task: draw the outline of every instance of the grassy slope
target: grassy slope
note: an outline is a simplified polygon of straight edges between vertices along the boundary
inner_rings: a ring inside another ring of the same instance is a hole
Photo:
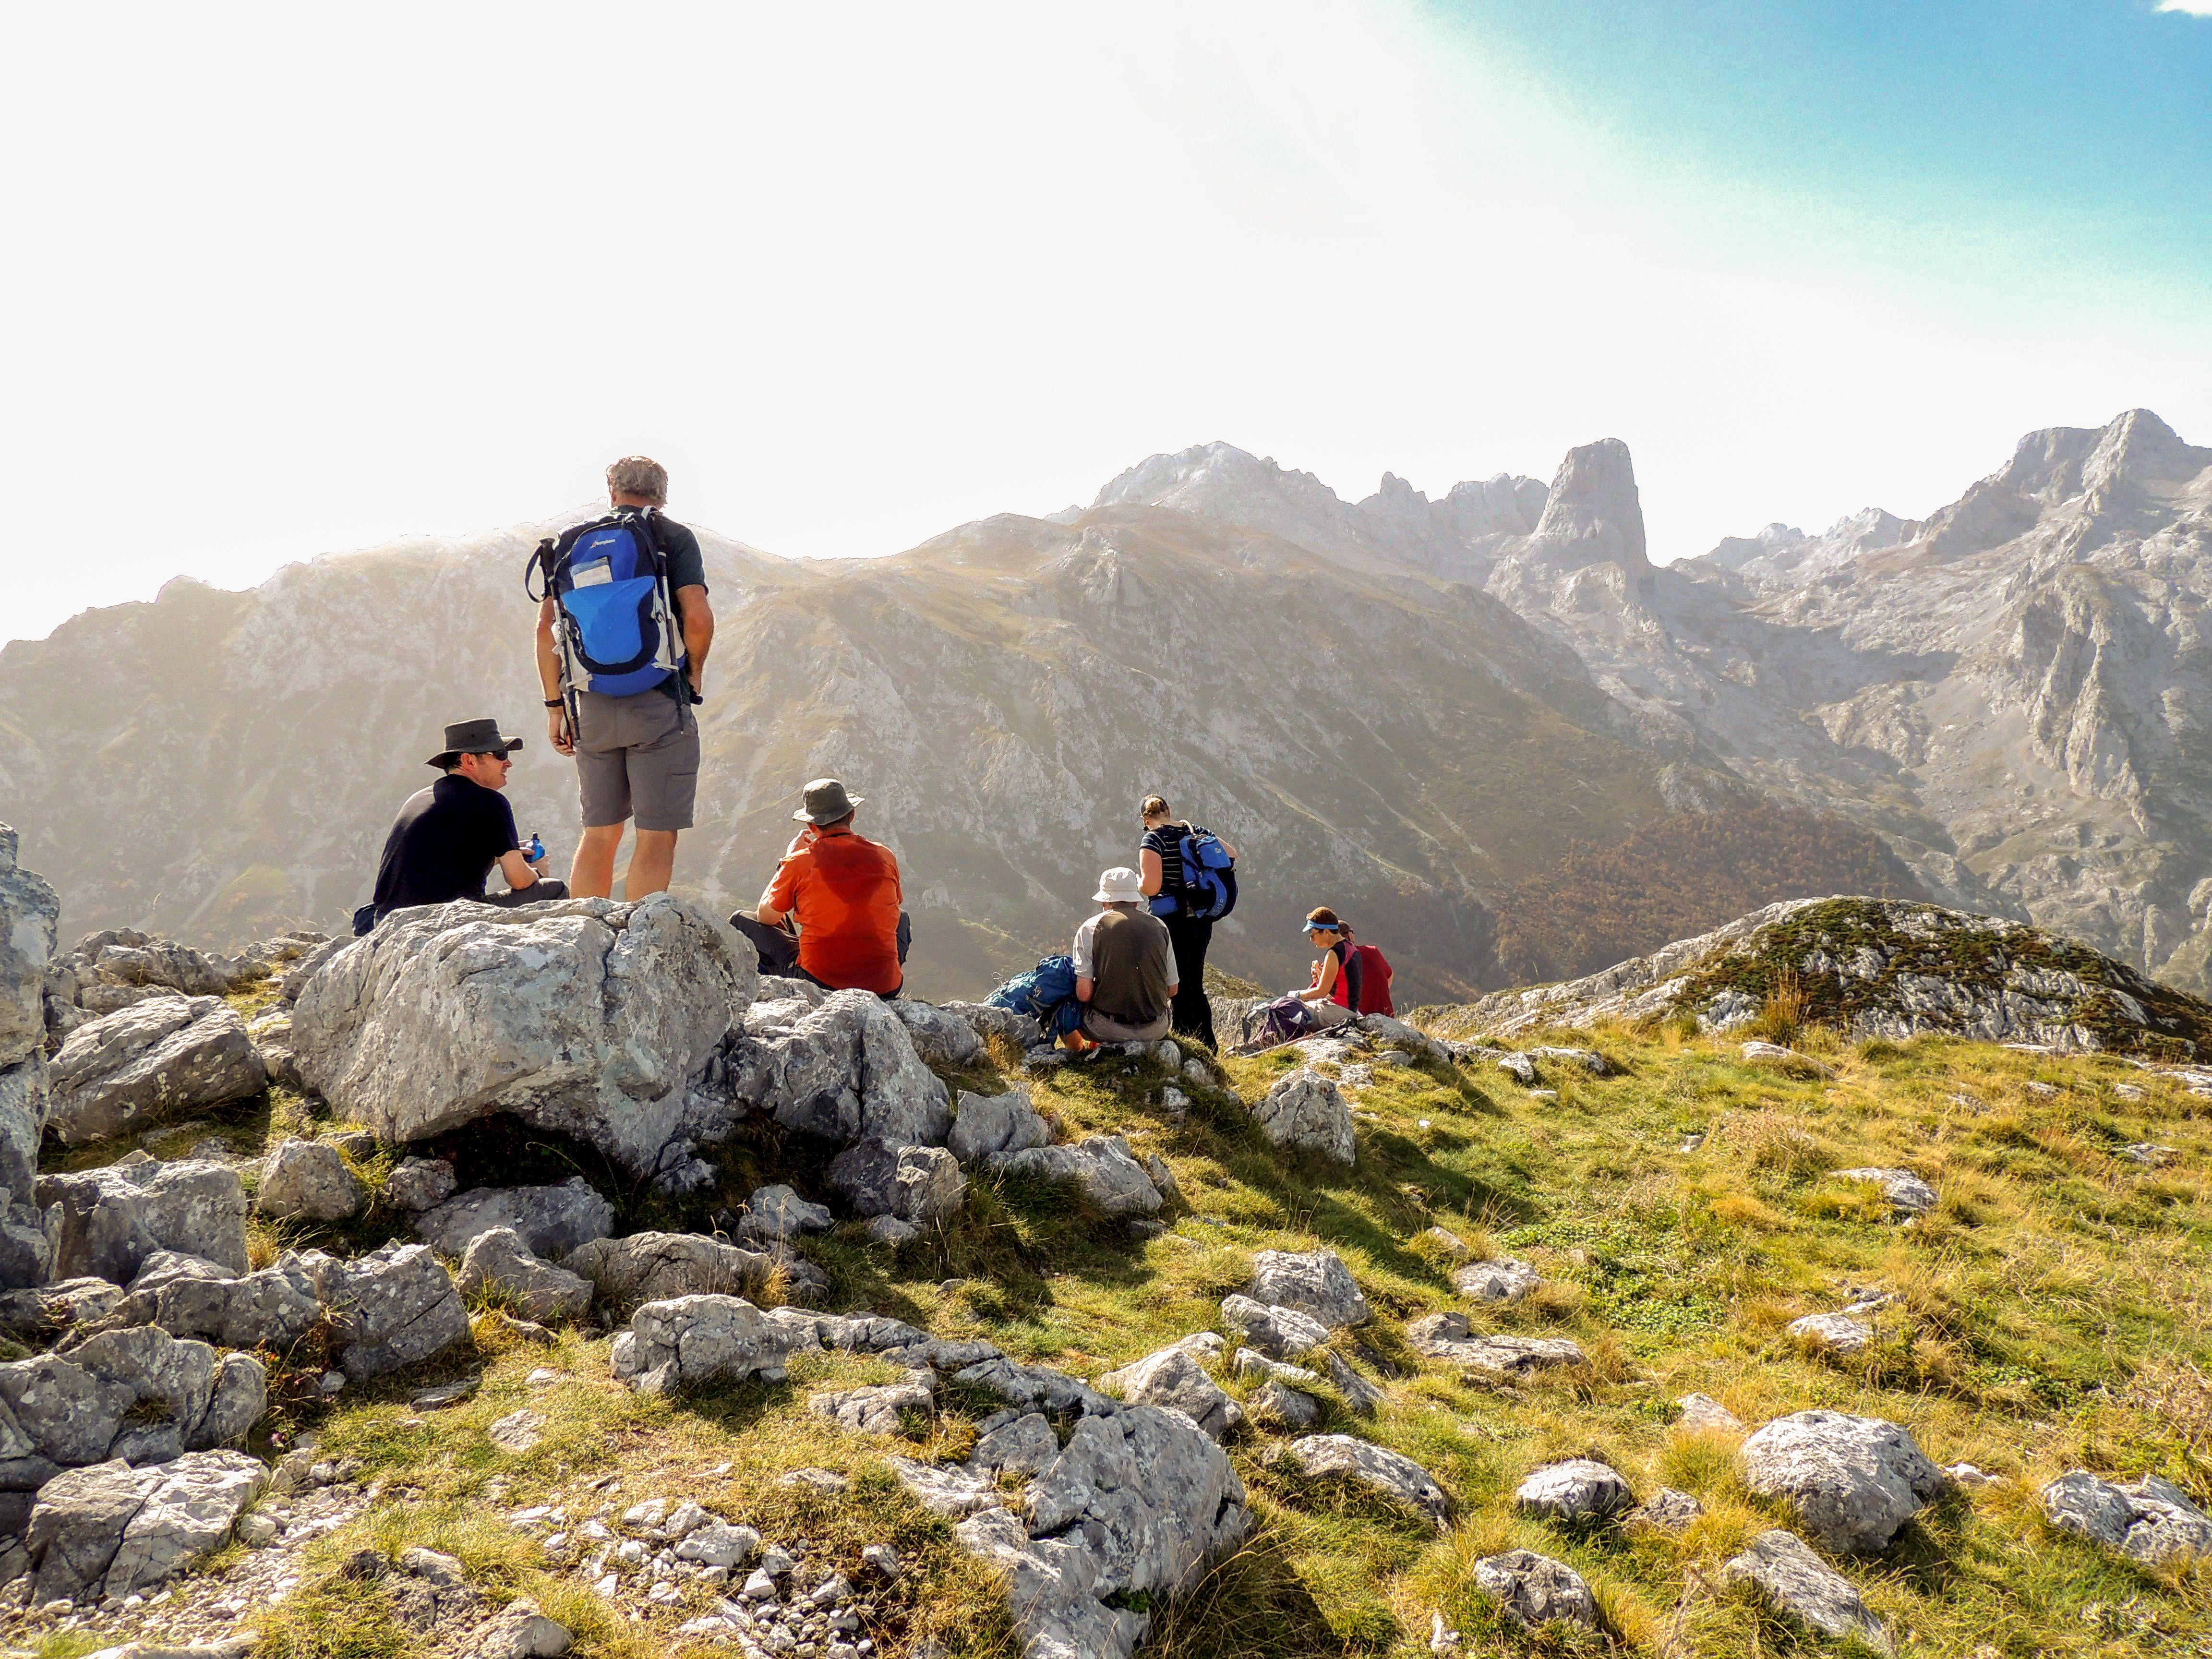
[[[1267,1148],[1239,1107],[1205,1090],[1179,1123],[1157,1103],[1164,1075],[1146,1065],[1115,1060],[1031,1085],[1069,1133],[1123,1132],[1170,1161],[1187,1204],[1166,1237],[1132,1242],[1062,1193],[978,1183],[964,1214],[893,1261],[865,1249],[851,1227],[817,1243],[836,1283],[830,1305],[895,1314],[1091,1376],[1211,1322],[1260,1248],[1336,1247],[1351,1261],[1379,1312],[1367,1340],[1410,1372],[1378,1423],[1351,1419],[1332,1399],[1326,1428],[1350,1430],[1407,1452],[1459,1502],[1449,1535],[1264,1463],[1250,1433],[1235,1451],[1263,1523],[1252,1545],[1155,1626],[1159,1650],[1182,1656],[1425,1652],[1430,1611],[1440,1607],[1477,1652],[1528,1650],[1528,1638],[1500,1632],[1470,1586],[1468,1565],[1515,1544],[1562,1556],[1583,1573],[1634,1651],[1735,1656],[1787,1646],[1783,1629],[1718,1588],[1717,1568],[1778,1515],[1743,1492],[1731,1438],[1672,1429],[1670,1401],[1698,1389],[1750,1423],[1816,1405],[1884,1416],[1907,1425],[1941,1463],[1966,1458],[2009,1483],[1929,1510],[1886,1559],[1844,1566],[1915,1652],[1986,1656],[2190,1650],[2212,1639],[2212,1571],[2142,1572],[2052,1533],[2036,1516],[2033,1492],[2051,1474],[2077,1466],[2163,1474],[2212,1498],[2203,1107],[2109,1059],[2052,1061],[1984,1046],[1927,1040],[1828,1049],[1826,1082],[1743,1064],[1733,1046],[1674,1031],[1589,1033],[1625,1074],[1608,1080],[1547,1073],[1559,1098],[1535,1102],[1501,1074],[1438,1067],[1389,1072],[1359,1097],[1360,1164],[1348,1173]],[[878,1361],[813,1357],[785,1385],[748,1384],[671,1401],[634,1400],[607,1381],[605,1338],[564,1333],[556,1349],[520,1346],[483,1321],[479,1355],[455,1354],[346,1399],[319,1425],[330,1453],[414,1493],[315,1547],[307,1587],[283,1607],[257,1616],[264,1653],[369,1656],[434,1650],[391,1623],[373,1586],[349,1585],[327,1571],[362,1545],[420,1541],[460,1553],[474,1575],[538,1594],[583,1638],[579,1652],[638,1657],[674,1650],[665,1634],[684,1615],[609,1606],[545,1574],[500,1506],[564,1498],[577,1515],[604,1502],[689,1494],[774,1536],[896,1541],[916,1564],[880,1599],[882,1651],[898,1654],[934,1634],[957,1653],[1012,1650],[988,1580],[895,1489],[879,1461],[890,1444],[831,1431],[804,1407],[811,1387],[888,1378]],[[1519,1308],[1476,1323],[1573,1335],[1592,1356],[1588,1369],[1508,1389],[1414,1364],[1399,1333],[1413,1316],[1455,1304],[1447,1265],[1407,1244],[1432,1222],[1540,1265],[1553,1283]],[[1704,1499],[1708,1515],[1681,1539],[1569,1535],[1511,1513],[1511,1492],[1540,1462],[1595,1451],[1628,1473],[1640,1497],[1664,1482]],[[1898,1295],[1871,1356],[1848,1367],[1796,1352],[1781,1331],[1791,1318],[1840,1306],[1845,1285]],[[1934,1213],[1910,1228],[1824,1170],[1857,1164],[1909,1164],[1943,1194]],[[465,1406],[416,1417],[404,1400],[427,1380],[485,1364],[483,1390]],[[519,1459],[483,1437],[492,1419],[529,1404],[552,1419],[545,1443]],[[815,1187],[811,1154],[764,1139],[740,1159],[748,1174]],[[842,1499],[797,1496],[769,1478],[803,1464],[848,1470],[860,1478]],[[957,1453],[991,1402],[948,1398],[925,1443]],[[1285,1054],[1229,1063],[1247,1097],[1291,1061]],[[2112,1149],[2137,1139],[2179,1150],[2169,1168],[2132,1165]],[[620,1490],[574,1509],[580,1482],[612,1474]],[[563,1381],[532,1390],[522,1380],[549,1364]]]

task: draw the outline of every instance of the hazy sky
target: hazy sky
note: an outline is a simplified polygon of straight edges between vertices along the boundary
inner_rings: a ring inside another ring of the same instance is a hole
[[[146,596],[180,571],[238,586],[313,553],[538,519],[590,497],[613,455],[641,450],[672,467],[675,514],[792,556],[887,553],[989,512],[1054,510],[1148,453],[1218,438],[1312,471],[1356,500],[1389,468],[1431,492],[1504,470],[1548,477],[1566,447],[1613,434],[1633,448],[1655,558],[1688,556],[1777,517],[1814,528],[1868,503],[1920,515],[2001,464],[2022,431],[2151,406],[2200,443],[2212,432],[2212,0],[1960,0],[1957,3],[1264,4],[180,6],[114,1],[0,12],[11,77],[0,138],[12,234],[0,284],[0,460],[11,511],[0,637],[38,636],[82,606]]]

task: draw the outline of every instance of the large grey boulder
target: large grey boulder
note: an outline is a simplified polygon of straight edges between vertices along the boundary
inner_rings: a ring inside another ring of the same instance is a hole
[[[462,1292],[495,1291],[505,1296],[526,1317],[537,1321],[580,1316],[591,1304],[594,1288],[591,1281],[575,1273],[550,1264],[535,1255],[514,1229],[501,1226],[479,1235],[468,1246],[457,1281]]]
[[[64,1354],[47,1353],[0,1366],[0,1484],[10,1487],[36,1486],[57,1468],[76,1467],[116,1457],[136,1462],[158,1462],[238,1439],[258,1419],[265,1405],[266,1372],[250,1355],[235,1353],[219,1358],[205,1342],[179,1340],[156,1328],[100,1331]]]
[[[856,1215],[864,1218],[889,1214],[914,1224],[935,1220],[956,1212],[965,1196],[966,1180],[951,1153],[940,1146],[894,1146],[871,1135],[842,1151],[830,1164],[826,1176],[830,1187],[846,1200]]]
[[[50,1089],[46,1056],[35,1049],[11,1064],[0,1062],[0,1290],[44,1284],[52,1274],[52,1245],[34,1196],[38,1147],[48,1113]]]
[[[754,949],[720,919],[692,902],[660,893],[629,904],[581,898],[507,911],[465,902],[396,914],[327,959],[301,992],[293,1016],[292,1045],[301,1077],[344,1117],[368,1126],[384,1141],[416,1141],[495,1111],[512,1111],[534,1125],[589,1140],[639,1175],[660,1175],[672,1146],[726,1138],[738,1109],[688,1085],[698,1079],[752,995],[757,975]]]
[[[765,1288],[776,1265],[772,1256],[702,1235],[647,1232],[587,1243],[568,1255],[564,1264],[568,1270],[593,1281],[602,1299],[617,1306],[700,1295],[756,1296]]]
[[[468,1317],[453,1280],[428,1245],[392,1243],[366,1255],[340,1261],[319,1252],[308,1253],[300,1261],[328,1310],[334,1337],[340,1348],[338,1368],[352,1381],[364,1381],[426,1358],[468,1334]]]
[[[1533,1631],[1555,1620],[1591,1630],[1602,1629],[1601,1612],[1587,1583],[1570,1565],[1522,1548],[1478,1559],[1472,1569],[1476,1585],[1495,1601],[1506,1618]]]
[[[826,1231],[834,1224],[834,1218],[828,1207],[805,1200],[790,1186],[778,1183],[757,1188],[747,1200],[739,1231],[755,1240],[775,1243],[787,1243],[803,1234]]]
[[[959,1016],[917,1000],[897,998],[887,1005],[894,1015],[906,1026],[918,1056],[930,1067],[957,1071],[981,1059],[984,1047],[974,1024]]]
[[[1531,1473],[1516,1490],[1516,1506],[1524,1514],[1570,1523],[1606,1520],[1632,1509],[1636,1501],[1627,1480],[1607,1464],[1583,1457],[1544,1466]]]
[[[1226,1441],[1243,1422],[1243,1411],[1206,1371],[1205,1364],[1219,1360],[1225,1346],[1218,1333],[1200,1332],[1100,1377],[1099,1388],[1130,1402],[1181,1411],[1216,1441]]]
[[[262,1215],[276,1219],[297,1218],[331,1223],[356,1215],[368,1201],[367,1188],[348,1166],[337,1147],[330,1143],[288,1138],[270,1152],[263,1164],[257,1183],[256,1206]]]
[[[949,1115],[949,1091],[921,1059],[906,1024],[881,999],[862,990],[832,992],[816,1007],[793,1011],[795,1017],[787,1026],[748,1036],[732,1046],[726,1057],[728,1086],[737,1099],[754,1103],[787,1127],[845,1145],[870,1134],[895,1146],[944,1144]]]
[[[1034,1018],[992,1005],[955,1000],[939,1005],[939,1011],[960,1018],[969,1024],[981,1039],[1000,1036],[1021,1048],[1036,1041],[1039,1034],[1037,1023]]]
[[[42,1488],[30,1519],[27,1544],[34,1571],[34,1601],[120,1599],[154,1585],[221,1547],[266,1481],[267,1471],[258,1461],[237,1451],[211,1451],[186,1455],[159,1467],[134,1468],[118,1460],[66,1472]]]
[[[49,970],[56,957],[60,900],[52,887],[36,873],[21,868],[18,862],[19,837],[13,827],[0,823],[0,1066],[42,1048],[46,1037],[45,997]]]
[[[1301,1067],[1278,1079],[1252,1112],[1268,1140],[1278,1146],[1314,1152],[1348,1165],[1355,1162],[1356,1152],[1351,1109],[1336,1084],[1310,1067]]]
[[[499,1188],[471,1188],[416,1216],[413,1224],[416,1235],[447,1257],[460,1259],[475,1239],[497,1227],[511,1228],[534,1254],[550,1260],[562,1260],[588,1242],[606,1237],[613,1230],[613,1206],[580,1175],[556,1186]]]
[[[955,1537],[963,1548],[1005,1574],[1017,1633],[1032,1659],[1127,1659],[1149,1627],[1149,1616],[1121,1604],[1131,1600],[1165,1602],[1195,1585],[1211,1563],[1238,1547],[1249,1529],[1244,1491],[1224,1453],[1177,1412],[1104,1401],[1104,1411],[1082,1417],[1060,1452],[1028,1486],[1028,1518],[1000,1505],[1000,1496],[986,1484],[980,1495],[985,1507],[955,1527]]]
[[[1587,1364],[1589,1357],[1572,1340],[1565,1338],[1530,1338],[1510,1334],[1474,1333],[1466,1315],[1456,1310],[1422,1316],[1408,1323],[1405,1331],[1409,1346],[1425,1357],[1500,1375],[1527,1376],[1553,1367]]]
[[[1036,1146],[1019,1151],[991,1154],[982,1161],[986,1170],[1074,1183],[1092,1204],[1108,1215],[1155,1214],[1165,1201],[1141,1164],[1136,1161],[1124,1137],[1097,1135],[1073,1145]]]
[[[1267,1305],[1291,1308],[1310,1316],[1333,1329],[1365,1323],[1371,1316],[1368,1304],[1348,1266],[1334,1250],[1322,1249],[1309,1252],[1261,1251],[1255,1255],[1254,1274],[1247,1293],[1252,1300]]]
[[[1250,1347],[1274,1360],[1294,1360],[1324,1345],[1329,1338],[1328,1328],[1319,1320],[1297,1310],[1273,1306],[1234,1293],[1222,1301],[1223,1322]]]
[[[115,929],[90,934],[79,940],[69,960],[85,991],[96,984],[172,992],[194,997],[222,997],[265,975],[278,949],[276,942],[256,946],[237,957],[216,956],[131,929]],[[296,956],[301,946],[293,944],[289,954]]]
[[[1747,1438],[1741,1449],[1748,1487],[1755,1495],[1791,1502],[1814,1543],[1835,1553],[1876,1552],[1886,1549],[1900,1527],[1945,1491],[1946,1479],[1902,1427],[1881,1419],[1809,1410],[1775,1420]]]
[[[1832,1639],[1856,1638],[1886,1654],[1892,1651],[1890,1638],[1881,1620],[1867,1607],[1856,1587],[1834,1571],[1800,1539],[1786,1530],[1771,1529],[1760,1535],[1745,1552],[1724,1563],[1721,1572],[1723,1583],[1748,1585],[1781,1615]]]
[[[1419,1511],[1441,1532],[1449,1525],[1449,1499],[1432,1478],[1415,1462],[1402,1455],[1345,1434],[1308,1436],[1292,1442],[1289,1450],[1309,1476],[1338,1476],[1375,1491]]]
[[[695,1295],[641,1304],[634,1313],[631,1329],[617,1334],[611,1351],[613,1375],[643,1393],[661,1393],[675,1386],[712,1381],[738,1381],[756,1375],[781,1381],[792,1338],[750,1302],[726,1295]]]
[[[147,1258],[112,1319],[157,1326],[176,1336],[210,1339],[230,1348],[270,1347],[283,1352],[315,1325],[323,1313],[315,1285],[297,1254],[288,1251],[270,1267],[241,1277],[224,1265],[170,1251],[157,1251]]]
[[[963,1166],[973,1165],[994,1155],[1050,1146],[1053,1139],[1051,1128],[1035,1109],[1026,1091],[1016,1087],[994,1097],[964,1091],[960,1093],[946,1145]]]
[[[82,1144],[253,1096],[267,1085],[266,1066],[238,1013],[217,998],[164,994],[84,1024],[73,1030],[52,1062],[49,1126],[67,1146]]]
[[[197,1159],[163,1164],[137,1152],[104,1169],[44,1176],[37,1186],[39,1203],[58,1208],[48,1219],[56,1240],[54,1270],[58,1277],[94,1276],[127,1285],[149,1255],[162,1249],[198,1256],[243,1273],[248,1267],[246,1221],[248,1198],[236,1172],[221,1164]]]
[[[2073,1471],[2045,1485],[2039,1497],[2043,1513],[2054,1527],[2112,1548],[2132,1559],[2153,1565],[2212,1553],[2212,1520],[2174,1485],[2155,1475],[2116,1484],[2084,1471]]]

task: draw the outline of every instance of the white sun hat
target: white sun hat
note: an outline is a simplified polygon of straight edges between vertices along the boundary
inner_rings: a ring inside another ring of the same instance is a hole
[[[1143,903],[1145,900],[1139,876],[1135,870],[1124,866],[1116,866],[1104,870],[1101,874],[1099,890],[1094,896],[1094,901],[1102,903]]]

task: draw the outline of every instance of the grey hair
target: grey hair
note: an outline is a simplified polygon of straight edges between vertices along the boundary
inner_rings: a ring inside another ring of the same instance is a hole
[[[665,504],[668,482],[666,470],[659,463],[643,456],[628,456],[616,461],[607,468],[606,479],[611,491],[645,497],[657,506]]]

